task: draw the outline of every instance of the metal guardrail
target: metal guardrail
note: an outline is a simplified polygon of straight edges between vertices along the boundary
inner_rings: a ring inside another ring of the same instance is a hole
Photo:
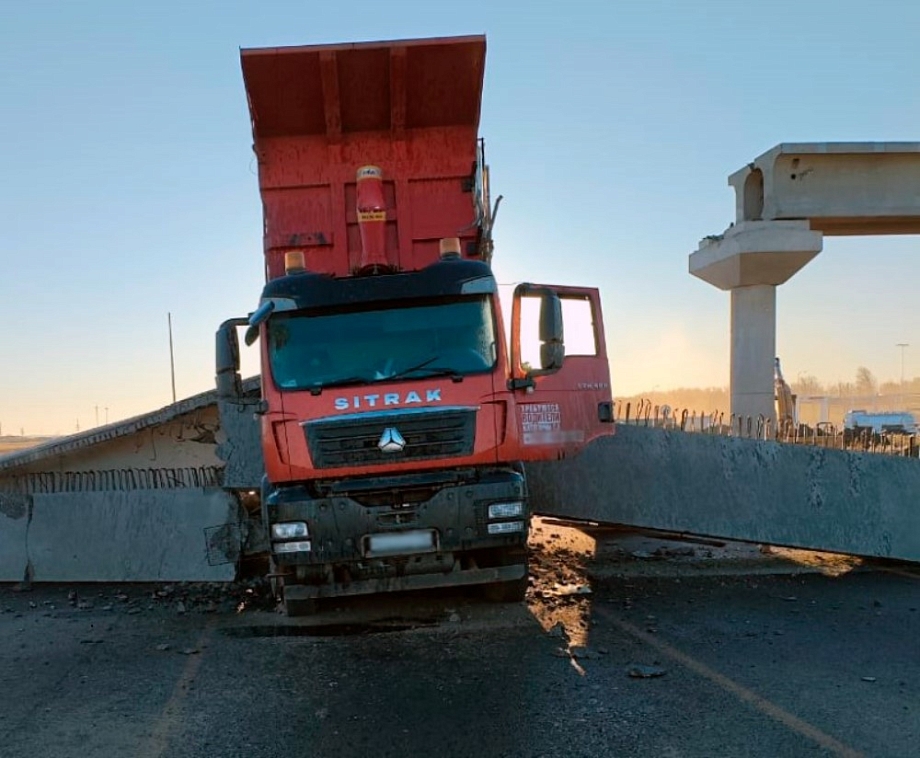
[[[720,411],[707,412],[653,404],[650,400],[640,399],[637,403],[617,401],[615,405],[615,418],[618,423],[642,427],[666,429],[676,431],[759,440],[768,440],[786,444],[808,445],[833,449],[920,458],[920,435],[894,432],[877,433],[865,428],[845,429],[829,423],[820,423],[813,427],[805,424],[795,424],[791,421],[777,423],[761,415],[757,417],[728,415]]]

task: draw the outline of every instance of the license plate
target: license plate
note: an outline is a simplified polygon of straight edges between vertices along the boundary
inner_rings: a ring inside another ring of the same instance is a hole
[[[390,556],[432,552],[437,550],[436,530],[411,530],[409,531],[385,533],[368,535],[365,539],[365,555],[372,557]]]

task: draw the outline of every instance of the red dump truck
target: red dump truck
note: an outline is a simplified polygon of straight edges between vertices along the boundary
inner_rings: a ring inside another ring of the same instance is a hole
[[[610,383],[599,294],[596,289],[520,283],[514,291],[508,340],[491,263],[493,248],[489,174],[478,130],[486,48],[485,37],[470,37],[242,50],[241,59],[252,124],[264,218],[265,285],[258,308],[246,319],[228,319],[217,333],[217,385],[223,415],[249,408],[260,417],[262,454],[261,521],[270,543],[271,577],[290,614],[309,611],[319,598],[478,583],[502,599],[522,598],[527,584],[526,543],[531,511],[522,462],[570,457],[594,438],[613,432]],[[237,328],[245,325],[247,344],[260,340],[261,398],[246,407],[240,378]],[[565,349],[563,320],[579,349]]]

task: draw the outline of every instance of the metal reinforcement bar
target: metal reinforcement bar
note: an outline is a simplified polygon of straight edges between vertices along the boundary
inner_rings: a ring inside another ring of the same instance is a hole
[[[19,494],[36,494],[117,491],[152,490],[188,488],[220,487],[222,482],[222,467],[211,466],[202,467],[94,470],[70,472],[34,472],[6,478],[0,482],[0,492]]]
[[[758,440],[766,440],[787,444],[818,446],[824,448],[920,458],[920,435],[897,432],[877,433],[865,428],[844,429],[830,423],[819,423],[814,427],[789,421],[778,423],[761,415],[757,417],[728,415],[720,411],[707,412],[653,404],[651,400],[640,399],[634,403],[618,401],[615,406],[615,417],[618,424],[637,427]]]

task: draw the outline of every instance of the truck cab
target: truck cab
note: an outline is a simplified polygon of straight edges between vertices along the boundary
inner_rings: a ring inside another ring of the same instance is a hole
[[[264,211],[265,284],[258,306],[246,319],[229,319],[218,332],[218,388],[223,408],[243,407],[236,328],[246,326],[246,342],[258,342],[261,358],[261,399],[257,406],[264,471],[260,491],[262,525],[271,545],[271,575],[289,612],[310,609],[317,598],[477,583],[506,599],[522,598],[527,585],[526,544],[531,512],[522,461],[566,458],[598,436],[612,433],[611,392],[600,301],[597,289],[520,283],[513,294],[509,341],[492,267],[494,212],[489,193],[489,173],[477,127],[486,47],[484,37],[456,38],[241,51]],[[579,313],[577,354],[566,353],[564,321],[570,313]]]

